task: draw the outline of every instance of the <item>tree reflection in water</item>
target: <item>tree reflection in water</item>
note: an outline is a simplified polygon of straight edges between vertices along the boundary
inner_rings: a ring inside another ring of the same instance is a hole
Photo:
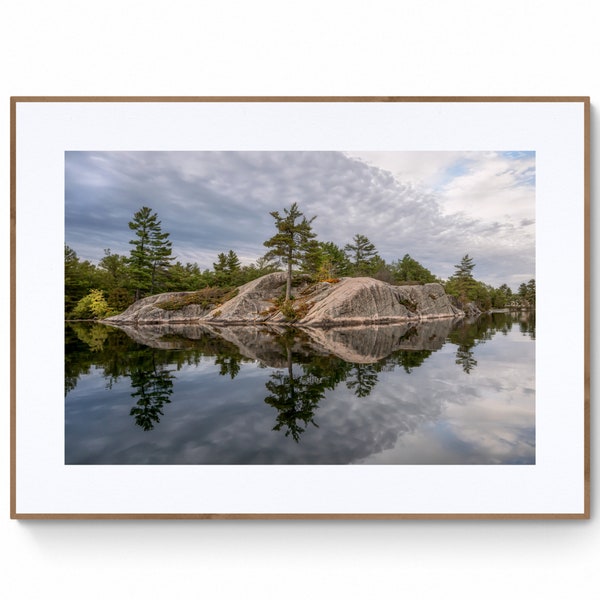
[[[282,334],[276,335],[275,340],[285,358],[286,370],[278,370],[271,374],[269,379],[265,384],[266,390],[271,393],[263,400],[266,404],[275,408],[278,412],[273,430],[278,431],[284,430],[286,438],[290,436],[297,443],[309,424],[318,427],[314,419],[314,414],[327,389],[334,389],[341,379],[339,368],[342,362],[334,357],[318,357],[318,362],[300,355],[293,357],[293,347],[298,340],[305,342],[304,334],[290,327]],[[299,374],[293,373],[294,358],[299,361],[298,367],[303,372]]]
[[[402,368],[407,375],[422,365],[432,353],[449,343],[456,346],[455,362],[467,375],[477,368],[476,347],[491,339],[497,332],[505,336],[517,321],[521,332],[535,340],[535,313],[517,314],[484,314],[478,320],[464,320],[456,324],[427,323],[411,328],[368,328],[343,331],[320,332],[320,337],[313,339],[309,332],[288,328],[275,331],[262,330],[258,333],[242,329],[226,332],[231,339],[225,339],[224,332],[202,331],[192,337],[177,334],[175,329],[153,330],[147,341],[134,339],[122,331],[99,324],[72,323],[66,329],[65,389],[67,394],[74,390],[81,375],[88,374],[93,367],[102,369],[108,388],[121,377],[129,377],[135,403],[129,414],[143,431],[152,431],[163,416],[164,406],[171,402],[176,379],[173,373],[184,365],[198,365],[201,359],[213,360],[220,376],[236,379],[245,363],[256,363],[271,370],[264,385],[267,392],[264,402],[278,411],[272,430],[281,431],[298,443],[310,424],[318,428],[315,415],[328,390],[334,390],[341,382],[359,398],[368,398],[377,386],[380,374]],[[135,335],[144,336],[143,327],[135,330]],[[354,359],[343,358],[344,353]]]
[[[377,365],[369,364],[357,364],[350,370],[348,379],[346,381],[346,385],[348,389],[352,390],[357,397],[362,398],[369,396],[375,387],[378,381],[378,376],[377,374],[379,370]]]
[[[456,352],[456,364],[460,365],[465,373],[470,374],[473,369],[477,366],[477,361],[474,357],[474,354],[470,347],[464,346],[459,346]]]
[[[170,371],[155,365],[155,352],[151,352],[151,367],[144,369],[142,365],[131,372],[130,377],[132,386],[136,390],[130,394],[134,398],[138,398],[136,405],[131,408],[130,413],[135,419],[135,423],[145,431],[152,430],[163,414],[162,410],[164,405],[171,402],[170,397],[173,392],[173,376]]]
[[[299,442],[300,437],[309,423],[318,427],[314,420],[314,413],[320,400],[324,398],[324,388],[319,380],[305,374],[297,375],[293,373],[292,353],[291,348],[287,347],[287,371],[276,371],[270,375],[270,379],[264,385],[271,394],[265,398],[264,402],[278,410],[278,414],[273,430],[278,431],[284,429],[286,438],[291,435],[295,442]]]

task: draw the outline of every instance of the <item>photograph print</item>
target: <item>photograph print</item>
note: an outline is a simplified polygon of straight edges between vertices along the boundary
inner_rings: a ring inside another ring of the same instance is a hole
[[[534,465],[536,461],[535,364],[535,151],[303,151],[65,151],[65,424],[65,465]]]

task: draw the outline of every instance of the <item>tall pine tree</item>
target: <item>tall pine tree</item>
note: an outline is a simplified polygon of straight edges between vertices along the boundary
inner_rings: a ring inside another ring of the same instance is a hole
[[[292,267],[301,263],[309,243],[316,235],[312,230],[311,224],[316,217],[307,220],[294,201],[290,208],[284,208],[285,216],[281,216],[277,210],[269,213],[275,220],[277,233],[263,244],[270,249],[264,257],[268,259],[277,257],[286,265],[287,269],[286,291],[285,298],[286,303],[290,300],[292,283]]]
[[[144,206],[134,214],[133,220],[129,222],[129,228],[135,232],[136,238],[128,243],[133,244],[128,261],[136,291],[135,298],[137,300],[147,294],[152,294],[159,290],[164,275],[172,260],[172,243],[168,239],[170,234],[162,231],[158,215],[149,208]]]
[[[467,253],[461,260],[460,264],[455,265],[456,271],[449,279],[446,285],[446,292],[457,297],[462,303],[475,300],[475,292],[478,285],[476,281],[472,276],[472,272],[475,266],[473,260]]]

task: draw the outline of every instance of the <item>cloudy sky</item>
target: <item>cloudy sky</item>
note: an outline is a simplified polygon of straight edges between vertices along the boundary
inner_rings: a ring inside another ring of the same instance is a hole
[[[234,249],[244,264],[254,261],[266,251],[262,243],[276,232],[270,211],[283,209],[295,201],[307,217],[318,216],[312,225],[320,240],[331,241],[343,247],[357,232],[367,236],[387,262],[409,254],[440,277],[448,278],[463,255],[468,253],[475,261],[474,277],[496,286],[506,282],[513,288],[535,276],[535,156],[534,152],[210,152],[67,152],[65,159],[65,208],[66,242],[81,258],[97,262],[108,248],[114,253],[129,254],[132,234],[127,224],[143,205],[157,211],[164,231],[169,232],[177,261],[198,263],[201,268],[211,268],[218,253]]]

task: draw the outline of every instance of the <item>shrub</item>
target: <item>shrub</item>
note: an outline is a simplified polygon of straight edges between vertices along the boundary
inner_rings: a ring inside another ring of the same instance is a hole
[[[109,315],[111,311],[102,291],[96,289],[92,289],[89,294],[81,298],[71,313],[71,317],[78,319],[100,319]]]
[[[289,301],[284,301],[279,305],[279,309],[286,319],[286,320],[291,321],[295,320],[297,318],[297,314],[294,308],[293,300],[287,300]]]

